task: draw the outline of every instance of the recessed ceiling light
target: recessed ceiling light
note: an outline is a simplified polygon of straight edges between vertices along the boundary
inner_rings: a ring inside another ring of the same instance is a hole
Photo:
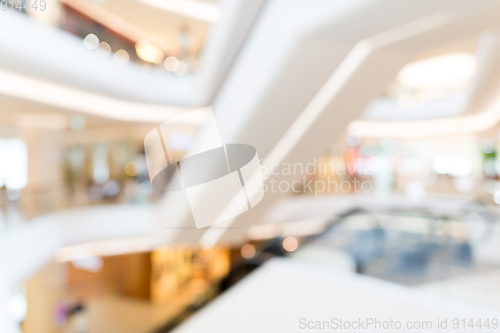
[[[204,21],[212,23],[217,21],[220,18],[221,14],[220,8],[216,5],[211,4],[200,1],[192,0],[138,0],[141,2],[150,6],[166,11]]]
[[[105,42],[101,42],[96,50],[97,54],[102,57],[107,57],[111,52],[111,48],[109,44]]]
[[[136,43],[135,47],[138,57],[147,62],[153,63],[154,64],[158,64],[162,62],[164,58],[164,54],[163,54],[162,50],[152,44],[146,40],[141,40]]]
[[[128,63],[129,59],[130,58],[128,53],[124,50],[121,49],[116,52],[114,56],[114,60],[117,64],[122,65],[124,65]]]
[[[172,56],[170,56],[165,59],[164,64],[165,67],[168,71],[172,72],[176,71],[179,67],[180,63],[178,59]]]
[[[99,39],[96,35],[92,34],[90,34],[86,36],[83,41],[84,46],[89,49],[96,49],[99,45]]]
[[[188,69],[188,67],[186,63],[182,61],[179,61],[179,63],[178,67],[174,72],[176,75],[181,76],[185,75],[187,73]]]
[[[408,88],[417,90],[438,89],[444,89],[465,83],[473,77],[476,71],[477,65],[477,61],[475,55],[471,53],[449,53],[422,60],[413,62],[403,67],[398,74],[398,81],[404,86]]]

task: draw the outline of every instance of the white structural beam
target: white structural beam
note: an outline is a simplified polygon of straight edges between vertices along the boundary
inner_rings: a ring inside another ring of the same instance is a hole
[[[493,30],[482,33],[476,46],[476,53],[479,65],[477,73],[473,81],[469,94],[465,112],[468,114],[476,114],[486,112],[495,105],[498,101],[500,89],[500,30]]]
[[[297,163],[307,164],[327,150],[330,145],[345,129],[348,123],[358,115],[382,90],[392,79],[403,65],[409,62],[418,52],[429,46],[469,33],[477,33],[498,25],[495,16],[500,14],[500,2],[484,2],[476,6],[469,4],[451,7],[446,11],[435,13],[384,32],[362,41],[354,48],[276,145],[267,157],[268,169],[270,164]],[[283,194],[267,192],[260,205],[235,219],[231,226],[240,228],[222,230],[217,233],[213,232],[204,237],[209,245],[217,242],[238,244],[246,240],[246,229],[258,221],[263,215]],[[277,174],[273,179],[279,183],[283,181],[291,183],[296,176]]]
[[[401,122],[396,120],[377,121],[369,120],[356,120],[350,124],[348,131],[354,135],[362,135],[366,137],[380,138],[389,136],[399,138],[420,138],[444,135],[467,134],[488,130],[500,122],[500,100],[499,96],[500,90],[500,29],[493,28],[482,33],[479,37],[476,50],[479,66],[467,95],[465,110],[461,110],[461,115],[449,117],[442,117],[434,119],[421,119],[413,121],[406,121],[402,127]]]
[[[172,331],[178,333],[196,332],[209,330],[223,333],[286,332],[337,331],[348,331],[346,323],[341,327],[334,324],[347,321],[351,329],[368,331],[372,332],[391,322],[396,324],[389,330],[398,331],[410,330],[418,324],[421,329],[425,324],[427,332],[451,332],[449,320],[448,329],[438,328],[437,322],[447,318],[490,318],[499,316],[496,311],[443,298],[406,287],[364,276],[340,271],[323,266],[292,259],[275,258],[267,262]],[[370,317],[373,321],[368,328],[366,322],[359,328],[358,323]],[[375,329],[375,317],[379,324]]]
[[[262,5],[265,0],[227,0],[221,2],[222,17],[212,28],[208,35],[196,74],[188,74],[182,77],[178,77],[158,68],[149,68],[130,62],[125,65],[119,65],[114,62],[112,56],[101,58],[93,51],[85,48],[80,38],[58,29],[41,25],[28,17],[15,11],[3,11],[0,23],[0,30],[9,32],[0,35],[0,69],[32,77],[39,80],[45,80],[53,84],[119,99],[125,102],[129,101],[178,106],[204,106],[209,104],[218,86],[224,78]]]
[[[317,112],[319,124],[313,123],[306,131],[311,131],[303,141],[296,143],[307,152],[296,154],[308,158],[321,153],[345,128],[348,122],[355,118],[368,102],[378,94],[401,66],[410,59],[420,47],[479,29],[478,24],[483,28],[493,24],[489,10],[498,5],[499,1],[485,1],[472,3],[467,1],[425,1],[406,3],[399,1],[354,1],[346,2],[318,1],[312,7],[311,2],[274,0],[267,2],[230,72],[212,104],[223,142],[252,144],[256,148],[260,158],[266,158],[300,115],[300,123],[312,116],[300,114],[312,104],[318,106],[318,98],[312,102],[314,96],[322,95],[325,109],[306,112],[310,114]],[[197,241],[205,231],[185,230],[194,224],[187,202],[181,195],[167,193],[159,208],[158,232],[168,242]],[[255,208],[239,217],[254,224],[260,215],[252,211],[265,210],[266,199]],[[464,19],[475,14],[479,17],[486,15],[486,19],[472,22],[472,26]],[[355,44],[378,34],[384,39],[361,43],[353,50]],[[324,96],[334,92],[332,106]],[[324,83],[331,77],[327,86],[334,91],[325,92]],[[233,235],[238,234],[238,229],[232,228],[226,232]],[[464,26],[449,25],[456,21],[462,22]],[[204,141],[203,134],[197,140]],[[297,162],[309,159],[298,158]],[[288,159],[294,161],[295,154]],[[341,68],[334,72],[342,62]],[[434,35],[435,30],[441,33]],[[265,197],[274,196],[269,193]]]
[[[56,250],[60,247],[108,239],[125,238],[149,237],[153,230],[153,222],[152,210],[150,206],[113,205],[63,211],[44,215],[5,233],[0,236],[0,332],[13,333],[19,333],[19,326],[13,324],[8,307],[9,297],[13,287],[25,280],[53,258]]]

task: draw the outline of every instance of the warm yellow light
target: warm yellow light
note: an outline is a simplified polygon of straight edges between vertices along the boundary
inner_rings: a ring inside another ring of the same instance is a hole
[[[132,177],[137,175],[139,172],[139,167],[137,163],[132,161],[130,162],[129,162],[125,165],[124,170],[127,175]]]
[[[246,259],[250,259],[254,257],[256,253],[256,250],[254,245],[250,244],[247,244],[243,245],[240,252],[241,252],[241,256]]]
[[[157,64],[161,63],[163,61],[164,57],[163,51],[146,40],[141,40],[136,43],[135,47],[138,57],[145,61],[152,63]]]
[[[294,237],[286,237],[283,241],[283,247],[286,251],[291,252],[295,251],[298,248],[299,244],[298,240]]]

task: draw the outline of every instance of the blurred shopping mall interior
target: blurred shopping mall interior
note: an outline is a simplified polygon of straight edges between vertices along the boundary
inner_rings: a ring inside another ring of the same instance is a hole
[[[500,0],[0,0],[0,324],[0,333],[297,332],[323,330],[404,330],[488,332],[500,327]]]

